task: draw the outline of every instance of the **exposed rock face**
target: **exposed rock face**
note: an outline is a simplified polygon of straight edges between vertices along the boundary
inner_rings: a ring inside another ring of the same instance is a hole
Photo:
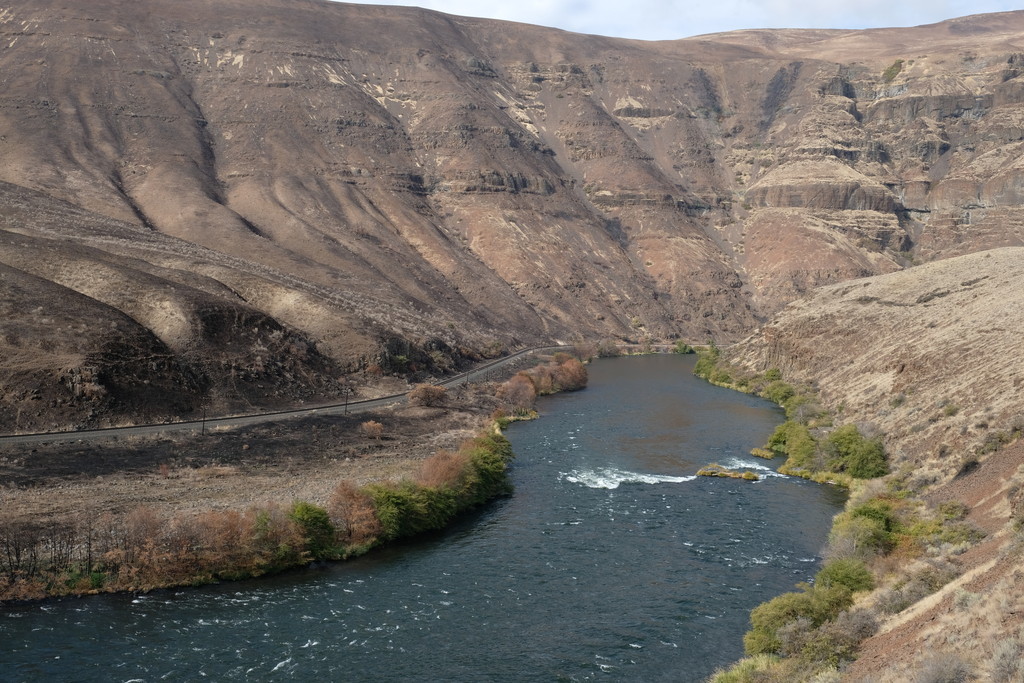
[[[263,390],[282,399],[337,393],[340,374],[379,361],[388,339],[401,339],[443,367],[488,348],[584,337],[736,338],[813,285],[899,270],[913,259],[926,261],[1021,242],[1024,13],[981,16],[915,29],[883,31],[752,31],[657,43],[617,40],[409,9],[291,0],[95,1],[83,4],[28,0],[1,11],[0,180],[0,261],[31,286],[25,307],[82,294],[81,371],[111,342],[87,312],[102,306],[133,321],[169,354],[166,381],[182,388],[182,409],[215,399],[226,409],[247,404]],[[42,387],[0,365],[11,397]],[[0,431],[51,426],[44,414],[0,423]],[[3,328],[0,357],[15,356],[17,347]],[[245,344],[219,343],[249,335]]]
[[[774,320],[728,352],[761,370],[777,366],[788,379],[815,383],[823,400],[845,421],[869,423],[883,430],[896,466],[933,467],[937,479],[954,475],[968,459],[1024,425],[1024,414],[1019,397],[1024,385],[1024,340],[1019,332],[1024,328],[1024,248],[1003,248],[918,266],[908,270],[820,288],[814,294],[791,304]]]

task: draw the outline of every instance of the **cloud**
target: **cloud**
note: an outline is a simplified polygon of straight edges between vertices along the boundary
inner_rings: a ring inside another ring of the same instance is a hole
[[[477,0],[366,0],[375,4],[407,5],[411,4],[456,15],[485,17],[555,27],[576,32],[652,40],[675,39],[699,34],[749,28],[871,28],[921,25],[967,15],[1016,9],[1009,0],[836,0],[827,3],[816,0],[617,0],[519,0],[503,3],[481,3]]]

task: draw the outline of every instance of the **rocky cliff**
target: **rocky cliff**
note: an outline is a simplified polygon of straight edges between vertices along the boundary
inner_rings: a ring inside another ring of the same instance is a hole
[[[808,288],[998,246],[1020,245],[1021,150],[1024,143],[1024,12],[984,15],[913,29],[862,31],[748,31],[652,44],[421,11],[302,0],[97,1],[86,4],[28,0],[0,10],[0,150],[0,257],[3,297],[12,310],[0,325],[0,432],[194,413],[204,404],[228,409],[337,396],[341,377],[360,369],[445,371],[466,359],[509,347],[555,340],[657,337],[737,339]],[[114,400],[166,386],[168,399]],[[148,371],[117,361],[130,347]]]

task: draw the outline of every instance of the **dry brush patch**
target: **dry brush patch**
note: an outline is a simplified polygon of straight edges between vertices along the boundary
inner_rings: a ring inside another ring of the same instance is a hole
[[[557,353],[550,361],[519,372],[498,387],[496,394],[504,410],[509,414],[520,417],[525,417],[531,414],[537,397],[565,391],[576,391],[584,388],[588,380],[587,370],[580,358],[566,353]]]
[[[443,405],[447,396],[447,390],[442,386],[426,384],[419,384],[412,390],[407,395],[410,404],[418,406],[424,406],[431,407]]]

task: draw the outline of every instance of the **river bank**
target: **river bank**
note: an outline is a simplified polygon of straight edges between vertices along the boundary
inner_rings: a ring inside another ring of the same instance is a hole
[[[747,455],[752,446],[763,442],[782,418],[779,409],[760,399],[711,386],[692,377],[693,357],[656,355],[594,361],[587,389],[537,401],[541,419],[510,424],[506,433],[517,455],[510,474],[517,493],[484,506],[444,530],[423,535],[346,562],[318,563],[309,569],[248,582],[196,588],[12,606],[0,629],[13,670],[51,679],[66,677],[72,665],[80,678],[112,669],[127,678],[269,678],[285,675],[302,679],[417,680],[426,671],[444,680],[697,680],[742,653],[741,638],[751,607],[814,575],[829,519],[842,503],[843,493],[797,479],[770,475],[765,462]],[[695,476],[700,467],[715,461],[764,473],[760,482]]]
[[[871,423],[839,423],[809,384],[789,385],[778,368],[744,368],[743,357],[735,353],[726,359],[714,346],[702,350],[696,373],[715,384],[770,398],[784,408],[788,419],[755,454],[787,457],[779,472],[848,488],[852,492],[843,512],[835,517],[824,552],[826,562],[814,581],[759,605],[751,614],[751,628],[744,637],[746,658],[714,675],[713,683],[745,683],[749,681],[930,681],[971,680],[981,671],[991,680],[1017,680],[1024,670],[1019,663],[1024,647],[1023,638],[1007,635],[1006,618],[998,625],[975,618],[971,604],[982,601],[974,589],[980,586],[1016,587],[1022,580],[1010,558],[1020,549],[1020,516],[1024,470],[1021,446],[1003,447],[1017,438],[1017,432],[982,453],[987,458],[970,457],[951,480],[937,481],[906,465],[891,472],[882,436]],[[913,660],[893,663],[892,654],[914,642],[939,648]],[[936,620],[966,637],[937,637]],[[968,655],[966,642],[989,641]],[[1011,601],[1004,594],[997,611],[1007,611]],[[1022,621],[1011,615],[1010,624]]]
[[[215,430],[200,437],[170,437],[61,444],[36,444],[7,448],[1,462],[5,485],[0,491],[0,599],[24,599],[115,590],[139,590],[249,576],[305,564],[322,554],[310,548],[309,520],[298,520],[295,505],[301,503],[319,510],[346,505],[336,500],[342,482],[348,492],[416,478],[429,460],[441,453],[459,453],[489,428],[497,410],[516,408],[501,396],[502,375],[494,375],[487,382],[465,385],[418,403],[355,416],[316,417],[231,430]],[[206,549],[236,539],[245,527],[261,538],[241,557],[230,543],[222,547],[225,560],[211,570]],[[341,544],[354,545],[328,554],[339,558],[378,543],[368,538],[352,539],[349,520],[333,519]],[[542,373],[540,391],[553,391],[552,371]],[[522,365],[503,368],[503,375],[522,380]],[[475,481],[471,485],[493,495],[500,487]],[[557,367],[568,365],[569,357],[561,354]],[[445,477],[461,477],[450,465]],[[476,502],[476,492],[463,493]]]

